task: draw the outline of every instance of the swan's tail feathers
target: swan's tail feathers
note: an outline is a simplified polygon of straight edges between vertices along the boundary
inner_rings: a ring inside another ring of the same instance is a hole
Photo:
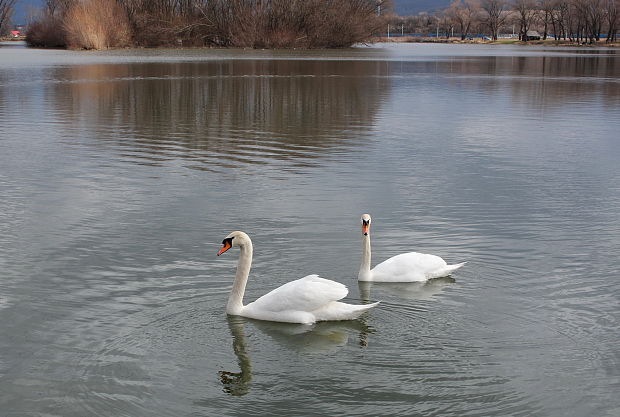
[[[374,303],[362,305],[351,305],[350,314],[351,312],[351,319],[356,319],[364,313],[374,307],[378,305],[380,302],[376,302]]]
[[[358,311],[361,313],[360,314],[367,311],[376,306],[380,304],[381,301],[378,301],[373,303],[361,305],[354,305],[355,308],[356,306],[356,311]]]
[[[462,263],[451,265],[447,265],[443,267],[433,271],[428,275],[427,274],[427,279],[430,279],[444,277],[448,276],[453,272],[460,268],[468,262],[464,262]]]
[[[323,308],[314,312],[317,321],[332,321],[351,320],[356,319],[365,312],[379,304],[380,302],[362,305],[354,305],[341,302],[332,302]]]
[[[448,265],[442,269],[442,275],[439,275],[439,277],[447,276],[451,274],[453,272],[457,270],[466,264],[468,262],[463,262],[461,263],[452,265]]]

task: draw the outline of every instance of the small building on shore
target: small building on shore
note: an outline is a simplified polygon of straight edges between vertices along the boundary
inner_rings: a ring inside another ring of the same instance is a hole
[[[524,41],[539,40],[541,39],[541,35],[536,31],[534,30],[530,30],[526,32],[526,33]]]

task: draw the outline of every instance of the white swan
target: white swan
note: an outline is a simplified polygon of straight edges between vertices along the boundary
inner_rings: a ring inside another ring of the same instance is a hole
[[[248,235],[243,232],[236,231],[229,234],[223,241],[223,246],[217,255],[221,255],[229,249],[236,246],[240,248],[240,256],[237,267],[236,275],[226,309],[228,315],[237,315],[260,320],[295,323],[312,324],[318,321],[334,321],[355,319],[364,312],[377,305],[378,303],[363,305],[352,305],[337,301],[348,295],[348,290],[345,285],[313,275],[289,282],[273,290],[247,305],[243,305],[243,297],[251,266],[253,250],[252,242]]]
[[[370,230],[371,218],[367,213],[361,216],[362,224],[363,246],[363,253],[362,260],[358,276],[358,281],[389,282],[422,282],[434,278],[447,276],[465,264],[465,262],[459,264],[449,265],[439,256],[414,252],[400,254],[390,258],[375,266],[372,270],[370,269],[371,259]]]

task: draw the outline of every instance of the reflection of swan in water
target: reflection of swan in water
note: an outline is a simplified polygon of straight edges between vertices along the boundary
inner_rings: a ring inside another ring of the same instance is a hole
[[[251,367],[251,361],[247,352],[247,346],[243,327],[245,321],[240,317],[232,316],[228,316],[228,323],[233,339],[233,349],[238,361],[240,372],[219,371],[220,380],[224,386],[223,391],[234,396],[243,396],[249,392],[249,384],[252,378]]]
[[[306,353],[332,353],[337,351],[344,347],[347,343],[351,332],[358,332],[368,334],[374,332],[366,323],[364,319],[359,319],[354,321],[324,322],[317,323],[313,325],[307,325],[248,320],[256,327],[268,335],[279,344],[287,348]]]
[[[442,277],[429,280],[425,282],[397,283],[389,283],[385,282],[377,283],[358,281],[359,290],[362,300],[370,300],[370,293],[372,288],[381,293],[391,293],[402,298],[412,300],[427,300],[432,298],[443,291],[445,288],[450,286],[456,282],[452,277]]]
[[[312,325],[294,324],[263,321],[248,319],[238,316],[228,316],[227,320],[233,340],[233,349],[238,361],[240,372],[220,371],[218,373],[224,392],[236,396],[246,395],[249,391],[252,378],[252,366],[245,334],[245,324],[252,325],[271,337],[277,343],[286,348],[305,353],[332,353],[344,347],[347,343],[351,332],[359,332],[359,344],[362,348],[367,345],[367,336],[375,331],[366,324],[365,319],[353,321],[331,322],[323,322]]]
[[[235,246],[240,247],[240,255],[233,287],[227,304],[226,311],[229,315],[237,315],[260,320],[294,323],[312,324],[318,321],[328,321],[351,320],[358,318],[361,314],[378,304],[354,305],[339,301],[348,294],[348,289],[341,283],[321,278],[317,275],[309,275],[303,278],[289,282],[273,290],[247,305],[243,305],[243,297],[248,278],[251,265],[253,248],[251,240],[247,234],[238,230],[229,234],[223,241],[223,246],[218,253],[218,256]]]
[[[371,256],[370,233],[371,218],[369,214],[363,214],[361,218],[362,224],[363,254],[358,276],[358,281],[391,282],[423,282],[433,278],[448,276],[453,272],[462,267],[465,263],[449,265],[440,257],[435,255],[413,252],[405,253],[394,256],[380,263],[371,269]]]

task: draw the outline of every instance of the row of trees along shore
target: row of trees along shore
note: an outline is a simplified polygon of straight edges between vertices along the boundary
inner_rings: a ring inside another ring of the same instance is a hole
[[[271,48],[302,48],[345,47],[368,40],[383,27],[385,20],[377,11],[387,7],[390,0],[44,0],[44,8],[39,16],[29,26],[26,39],[30,46],[64,47],[80,49],[103,49],[111,47],[140,46],[146,47],[169,46],[205,46]]]
[[[576,43],[615,42],[620,22],[620,0],[455,0],[448,8],[434,12],[402,17],[391,13],[392,0],[44,0],[45,7],[29,26],[26,40],[32,46],[63,47],[82,49],[103,49],[111,47],[139,46],[152,47],[175,45],[268,48],[308,48],[345,47],[370,40],[373,36],[385,32],[386,25],[403,33],[421,33],[459,37],[463,40],[473,35],[483,34],[496,41],[501,33],[516,33],[521,41],[529,41],[528,31],[537,30],[544,41],[552,36],[556,40]],[[9,10],[16,0],[0,0]]]
[[[558,41],[582,43],[596,43],[604,37],[607,43],[616,42],[618,29],[620,22],[620,0],[455,0],[448,8],[431,13],[425,13],[405,17],[390,15],[387,22],[393,28],[403,33],[425,33],[448,37],[456,35],[463,40],[474,34],[484,34],[493,40],[497,40],[501,33],[516,33],[521,41],[528,41],[527,31],[538,31],[543,41],[551,37]]]

